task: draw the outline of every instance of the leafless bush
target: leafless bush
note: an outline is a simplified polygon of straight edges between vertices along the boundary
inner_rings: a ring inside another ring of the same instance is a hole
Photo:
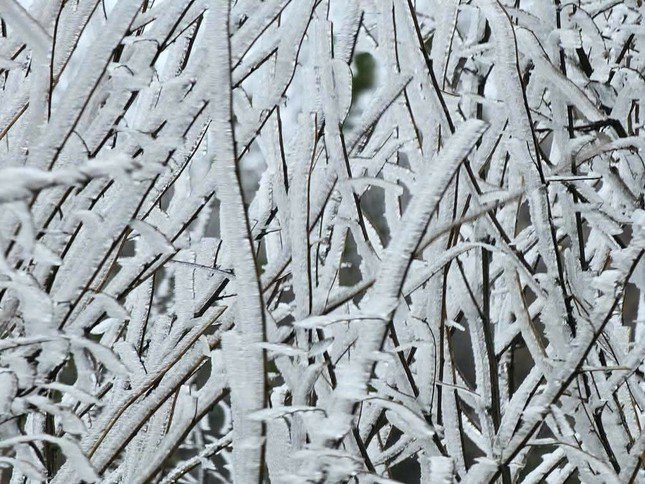
[[[7,482],[284,482],[453,482],[627,482],[642,479],[645,338],[642,253],[645,246],[641,102],[644,94],[642,0],[238,0],[0,0],[0,467]]]

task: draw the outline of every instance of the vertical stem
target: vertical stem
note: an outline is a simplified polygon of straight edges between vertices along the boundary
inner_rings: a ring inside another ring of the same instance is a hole
[[[218,197],[221,202],[222,237],[229,250],[230,258],[235,274],[237,295],[236,308],[236,334],[230,349],[233,357],[227,361],[227,371],[231,380],[231,403],[235,424],[233,432],[233,469],[236,482],[246,483],[263,482],[265,447],[264,443],[265,427],[263,423],[250,419],[250,415],[266,406],[266,356],[259,344],[266,340],[264,307],[258,275],[254,247],[237,164],[232,97],[230,34],[229,29],[230,5],[229,1],[213,0],[208,15],[210,40],[212,48],[212,64],[211,91],[212,121],[210,127],[210,140],[214,158],[214,172],[209,175],[217,177]]]

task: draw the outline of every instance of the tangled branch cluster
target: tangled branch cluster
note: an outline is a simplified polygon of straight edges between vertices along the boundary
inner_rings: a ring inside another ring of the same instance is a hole
[[[300,482],[573,482],[634,482],[642,479],[645,340],[643,162],[643,15],[642,0],[224,0],[0,0],[0,474],[3,482]]]

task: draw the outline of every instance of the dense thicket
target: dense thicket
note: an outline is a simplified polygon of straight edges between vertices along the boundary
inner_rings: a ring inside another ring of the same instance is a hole
[[[642,100],[644,96],[642,0],[176,0],[0,0],[0,472],[3,482],[242,482],[504,482],[634,482],[642,479],[645,333]]]

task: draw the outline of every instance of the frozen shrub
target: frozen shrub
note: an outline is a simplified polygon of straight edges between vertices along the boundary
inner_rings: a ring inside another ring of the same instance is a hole
[[[0,479],[4,482],[295,482],[634,482],[642,479],[645,338],[642,257],[645,241],[643,194],[643,41],[641,0],[471,0],[0,0]]]

